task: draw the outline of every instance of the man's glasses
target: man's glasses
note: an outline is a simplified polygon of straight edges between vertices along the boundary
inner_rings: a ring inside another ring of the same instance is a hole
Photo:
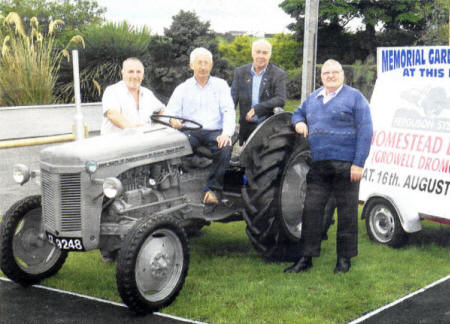
[[[342,72],[342,70],[340,71],[332,71],[322,72],[322,75],[326,76],[330,76],[331,75],[335,76]]]

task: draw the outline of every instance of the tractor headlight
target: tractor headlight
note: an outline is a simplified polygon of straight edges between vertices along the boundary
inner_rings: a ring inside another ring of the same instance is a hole
[[[103,191],[106,197],[111,198],[119,197],[123,190],[123,187],[119,179],[112,177],[110,178],[106,178],[103,183]]]
[[[90,174],[92,174],[96,172],[97,168],[97,163],[93,161],[89,161],[87,162],[86,163],[86,171]]]
[[[16,164],[13,168],[13,177],[15,182],[21,185],[25,184],[30,178],[30,172],[29,168],[25,165],[21,164]]]

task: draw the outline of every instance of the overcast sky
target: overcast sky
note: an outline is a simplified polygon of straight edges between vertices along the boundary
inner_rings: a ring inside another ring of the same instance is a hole
[[[172,22],[172,17],[178,13],[181,9],[187,11],[195,11],[202,22],[210,21],[211,29],[217,32],[238,31],[244,31],[256,34],[289,32],[287,25],[294,21],[277,5],[283,0],[124,0],[97,0],[99,5],[107,8],[106,20],[117,22],[125,20],[134,25],[139,26],[147,25],[153,33],[162,34],[164,27],[169,28]]]

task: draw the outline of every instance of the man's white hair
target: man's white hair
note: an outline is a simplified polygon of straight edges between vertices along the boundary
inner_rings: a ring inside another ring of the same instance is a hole
[[[190,62],[192,63],[198,55],[202,54],[206,54],[213,63],[213,56],[211,52],[205,48],[201,47],[198,47],[193,50],[190,55]]]
[[[255,47],[260,44],[263,44],[268,46],[271,53],[272,51],[272,46],[270,42],[265,39],[259,39],[255,41],[252,44],[252,52],[253,52]]]

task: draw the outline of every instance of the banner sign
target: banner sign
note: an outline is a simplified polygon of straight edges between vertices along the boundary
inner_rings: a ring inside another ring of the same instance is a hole
[[[374,132],[370,154],[366,161],[360,193],[360,200],[366,200],[370,195],[379,194],[389,197],[399,206],[403,206],[404,217],[416,217],[420,214],[433,215],[450,219],[450,46],[435,46],[431,47],[413,47],[377,48],[377,80],[370,103]]]

